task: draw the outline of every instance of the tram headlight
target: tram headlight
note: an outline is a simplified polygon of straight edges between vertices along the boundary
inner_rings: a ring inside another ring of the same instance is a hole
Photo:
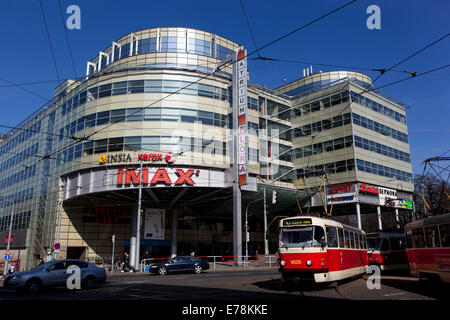
[[[312,264],[312,261],[311,260],[307,260],[306,263],[306,264],[309,268]]]
[[[283,266],[287,263],[283,260],[280,262],[281,266]]]

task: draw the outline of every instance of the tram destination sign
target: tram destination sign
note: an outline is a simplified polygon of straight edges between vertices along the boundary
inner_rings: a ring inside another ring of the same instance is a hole
[[[297,219],[293,219],[285,220],[283,222],[283,226],[291,226],[306,225],[310,225],[312,224],[312,220],[309,218],[295,218]]]

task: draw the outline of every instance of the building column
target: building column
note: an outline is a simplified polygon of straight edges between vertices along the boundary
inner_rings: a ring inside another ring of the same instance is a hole
[[[358,228],[361,229],[362,229],[361,217],[360,210],[360,204],[358,201],[356,204],[356,210],[357,218]]]
[[[398,208],[395,208],[395,215],[396,225],[396,229],[399,229],[400,228],[399,213]]]
[[[177,255],[177,244],[178,226],[177,218],[178,216],[178,212],[176,209],[172,209],[172,221],[171,240],[171,257],[173,257]]]
[[[137,224],[136,226],[137,220],[137,209],[135,206],[132,211],[131,222],[131,229],[130,246],[129,250],[130,260],[130,265],[135,268],[136,252],[136,248],[137,228]]]
[[[380,232],[382,230],[382,226],[381,211],[381,207],[379,206],[377,206],[377,211],[378,223]]]

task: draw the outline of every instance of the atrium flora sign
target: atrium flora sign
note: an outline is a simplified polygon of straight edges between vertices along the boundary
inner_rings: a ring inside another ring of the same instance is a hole
[[[156,185],[160,184],[168,186],[172,185],[179,186],[185,185],[189,186],[193,186],[196,184],[192,177],[198,177],[200,173],[200,170],[189,169],[185,170],[180,168],[175,169],[173,173],[169,174],[166,168],[160,168],[156,169],[156,172],[149,174],[149,168],[142,168],[142,183],[146,185]],[[136,185],[140,183],[140,170],[130,169],[118,169],[117,178],[116,182],[117,186],[128,185],[132,184]]]

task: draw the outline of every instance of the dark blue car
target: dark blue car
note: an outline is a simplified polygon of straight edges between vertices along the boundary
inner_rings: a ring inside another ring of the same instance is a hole
[[[207,260],[200,259],[196,257],[188,256],[178,256],[171,259],[165,263],[151,265],[149,269],[151,273],[157,273],[161,275],[166,275],[167,273],[182,272],[193,272],[199,275],[203,271],[209,269],[209,264]]]

